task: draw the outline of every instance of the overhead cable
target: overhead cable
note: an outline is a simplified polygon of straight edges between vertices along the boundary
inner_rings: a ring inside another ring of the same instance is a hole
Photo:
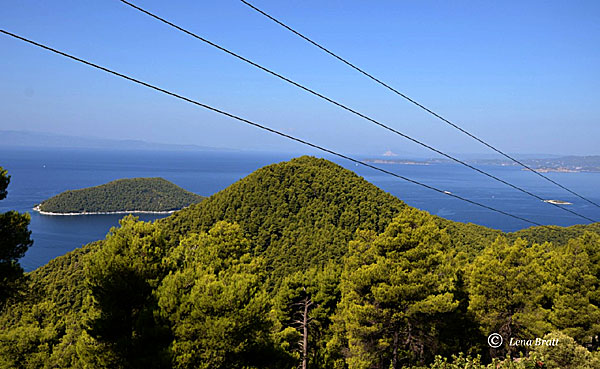
[[[393,172],[362,161],[349,156],[282,132],[277,130],[208,105],[135,78],[118,72],[64,52],[18,35],[4,30],[0,29],[0,33],[25,42],[75,61],[124,79],[195,105],[255,127],[327,153],[349,161],[354,163],[386,174],[420,186],[457,199],[506,216],[514,218],[533,225],[541,226],[543,225],[520,216],[509,213],[475,201],[409,178]]]
[[[353,109],[316,91],[290,79],[234,52],[169,21],[132,3],[125,0],[118,0],[123,3],[149,16],[205,43],[241,60],[263,71],[297,87],[332,104],[357,116],[398,135],[468,168],[517,190],[545,203],[553,206],[571,214],[591,222],[595,222],[595,220],[552,202],[548,202],[543,198],[533,193],[474,166],[468,163],[410,136],[399,131],[379,121]]]
[[[579,194],[559,183],[503,151],[492,145],[446,118],[437,113],[432,110],[369,73],[342,57],[291,27],[245,0],[239,0],[244,4],[311,44],[365,76],[430,114],[449,125],[513,162],[533,173],[587,202],[600,208],[599,204]]]

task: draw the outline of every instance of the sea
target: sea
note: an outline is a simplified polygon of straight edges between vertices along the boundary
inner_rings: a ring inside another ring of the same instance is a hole
[[[32,271],[51,260],[87,243],[104,238],[113,226],[117,226],[123,214],[113,215],[49,216],[31,210],[36,204],[63,191],[99,185],[120,178],[149,177],[162,177],[190,191],[207,197],[218,192],[263,166],[291,159],[302,154],[216,150],[204,151],[137,151],[97,149],[54,149],[2,148],[0,152],[0,165],[9,171],[11,178],[7,198],[0,202],[0,212],[11,210],[31,213],[30,229],[34,243],[20,262],[26,271]],[[400,175],[540,224],[567,226],[590,222],[536,199],[459,165],[448,163],[436,163],[428,165],[402,164],[372,164]],[[351,170],[385,191],[401,199],[409,205],[448,219],[461,222],[470,222],[510,232],[529,227],[529,223],[468,203],[397,178],[344,160],[325,156],[329,159]],[[547,199],[567,201],[573,204],[565,207],[595,220],[600,220],[600,209],[553,185],[534,174],[514,166],[478,165],[479,168]],[[547,177],[600,204],[600,173],[546,173]],[[137,214],[141,220],[150,221],[167,216],[163,214]]]

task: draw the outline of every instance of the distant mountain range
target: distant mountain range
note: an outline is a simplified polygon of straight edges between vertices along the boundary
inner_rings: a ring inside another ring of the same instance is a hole
[[[3,148],[65,148],[88,149],[156,150],[165,151],[231,151],[236,149],[191,145],[171,144],[150,142],[139,140],[125,140],[75,136],[41,132],[9,130],[0,130],[0,140]],[[511,154],[536,171],[545,172],[600,172],[600,155],[590,156],[563,156],[544,154]],[[396,152],[388,150],[383,154],[362,160],[366,162],[380,164],[427,165],[443,163],[452,163],[452,161],[442,158],[424,158],[418,155],[400,151]],[[490,158],[491,154],[464,154],[456,154],[468,163],[483,165],[516,166],[518,165],[508,160]]]
[[[171,144],[148,142],[140,140],[124,140],[74,136],[42,132],[21,131],[9,130],[0,130],[0,141],[4,148],[76,148],[109,149],[144,150],[187,151],[226,150],[222,148],[209,147],[196,145],[185,145]]]

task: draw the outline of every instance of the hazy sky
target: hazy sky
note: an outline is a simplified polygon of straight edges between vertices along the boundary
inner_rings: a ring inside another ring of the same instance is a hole
[[[377,1],[257,0],[253,3],[414,98],[504,150],[521,153],[600,154],[600,1]],[[401,153],[422,152],[417,146],[389,133],[142,14],[115,0],[2,1],[0,23],[2,28],[214,106],[343,152],[381,153],[389,149]],[[226,147],[302,151],[296,144],[150,90],[0,35],[0,129],[17,129],[75,135]],[[428,143],[451,152],[488,152],[486,149],[321,52],[255,12],[237,0],[199,1],[141,1],[137,4],[234,51]]]

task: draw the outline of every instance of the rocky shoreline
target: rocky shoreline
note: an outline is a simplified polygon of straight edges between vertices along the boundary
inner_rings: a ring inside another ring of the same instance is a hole
[[[57,216],[66,216],[89,215],[100,215],[123,214],[171,214],[178,210],[162,211],[154,211],[132,210],[121,211],[109,212],[86,212],[64,213],[59,213],[42,211],[39,207],[39,204],[32,209],[42,215]]]

